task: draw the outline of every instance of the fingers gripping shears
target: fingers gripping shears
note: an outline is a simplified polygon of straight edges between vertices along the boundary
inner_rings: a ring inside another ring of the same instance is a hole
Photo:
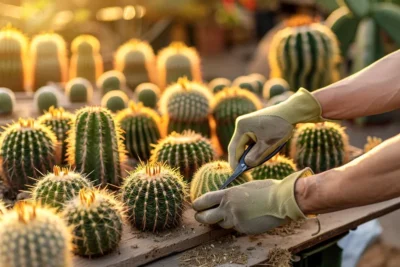
[[[234,172],[225,182],[219,189],[222,190],[222,189],[226,189],[229,184],[230,184],[243,173],[255,167],[248,166],[245,162],[245,159],[247,155],[254,146],[255,142],[247,147],[240,159],[238,164]],[[265,158],[263,160],[260,164],[260,165],[273,157],[285,146],[287,142],[286,142],[281,145],[277,147],[274,151]]]

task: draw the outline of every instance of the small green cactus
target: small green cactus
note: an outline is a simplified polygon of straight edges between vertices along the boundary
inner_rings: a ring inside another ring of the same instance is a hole
[[[121,71],[112,70],[104,73],[98,78],[96,84],[97,88],[101,90],[102,94],[104,95],[110,91],[115,90],[124,90],[126,87],[126,80],[124,75]]]
[[[259,86],[257,82],[252,78],[249,76],[240,76],[233,80],[232,85],[234,87],[238,87],[242,89],[246,90],[256,95],[257,96],[261,97],[262,93],[262,90],[259,90]]]
[[[72,237],[69,229],[62,218],[55,214],[53,210],[38,206],[37,204],[30,204],[26,202],[17,202],[13,210],[7,212],[0,218],[0,266],[9,267],[31,267],[35,266],[58,267],[72,267],[72,258],[70,254]]]
[[[261,97],[263,92],[263,87],[266,81],[266,79],[264,75],[257,73],[253,73],[247,76],[254,81],[253,82],[257,83],[256,84],[256,89],[257,95]]]
[[[44,86],[37,90],[34,95],[34,101],[37,112],[42,114],[49,110],[51,106],[52,107],[58,107],[59,105],[59,97],[60,99],[59,93],[55,87],[51,86]]]
[[[149,108],[156,109],[157,105],[160,95],[160,90],[158,86],[154,84],[150,83],[141,83],[135,90],[135,94],[138,101],[143,103],[144,106]]]
[[[104,95],[101,101],[101,106],[108,109],[109,110],[114,113],[115,113],[124,109],[127,107],[129,99],[125,92],[118,90],[114,90],[109,92]]]
[[[254,180],[258,180],[271,179],[281,180],[293,173],[297,171],[296,165],[294,164],[293,160],[280,155],[276,155],[276,156],[272,158],[268,161],[259,166],[255,167],[251,172],[251,175]]]
[[[129,157],[139,161],[147,161],[151,155],[151,145],[157,143],[161,136],[160,129],[161,120],[158,114],[153,110],[145,107],[140,103],[136,105],[132,101],[128,108],[123,110],[117,114],[116,121],[120,124],[123,131],[123,137],[125,141],[126,148],[129,153]]]
[[[14,191],[27,189],[27,185],[34,184],[33,178],[38,178],[42,176],[42,173],[46,173],[52,169],[55,162],[55,155],[57,143],[57,139],[54,133],[47,127],[31,119],[25,120],[21,119],[17,122],[8,126],[0,136],[0,161],[2,172],[2,177],[6,185]]]
[[[176,227],[181,223],[182,213],[184,207],[185,197],[187,196],[186,185],[180,174],[166,165],[159,163],[147,163],[140,166],[126,178],[121,189],[121,197],[128,209],[128,214],[131,224],[140,231],[150,231],[154,232],[162,230]]]
[[[195,174],[190,187],[190,198],[192,202],[204,194],[213,191],[217,191],[223,184],[232,174],[233,172],[228,162],[222,161],[214,161],[206,164],[201,167]],[[248,182],[252,180],[251,176],[246,173],[243,173],[229,185],[229,187],[236,186]]]
[[[90,188],[91,186],[90,182],[81,174],[71,170],[68,168],[61,168],[58,166],[53,166],[53,172],[46,175],[40,178],[32,190],[32,199],[37,202],[55,208],[59,211],[63,209],[66,203],[73,198],[78,195],[79,191],[83,188]]]
[[[11,115],[13,112],[16,106],[16,102],[14,93],[9,89],[8,88],[0,87],[0,116],[9,115]]]
[[[64,217],[69,225],[73,228],[72,232],[74,237],[73,242],[73,252],[82,256],[98,256],[106,254],[116,250],[121,239],[123,226],[125,218],[122,206],[122,203],[118,202],[115,198],[104,190],[101,191],[93,189],[84,188],[79,191],[79,195],[67,203],[63,210]]]
[[[291,150],[290,148],[291,155],[299,169],[302,169],[309,166],[316,174],[345,164],[348,160],[348,137],[343,128],[335,123],[327,122],[324,123],[319,123],[315,124],[309,123],[301,125],[296,131],[291,141]]]
[[[288,91],[290,91],[289,85],[284,79],[280,78],[274,78],[270,79],[264,84],[263,89],[263,96],[264,100],[268,100],[275,96],[280,95]]]
[[[105,186],[109,183],[117,186],[120,185],[122,173],[121,165],[125,160],[125,147],[122,140],[121,131],[118,123],[114,121],[113,115],[107,109],[99,107],[86,107],[77,111],[75,120],[71,128],[68,138],[68,161],[70,166],[75,166],[78,171],[87,175],[89,180],[95,185]]]
[[[66,85],[66,94],[68,98],[71,103],[91,103],[93,94],[93,88],[90,82],[87,80],[83,78],[74,78],[69,81]]]
[[[230,87],[231,83],[232,82],[228,79],[224,78],[215,78],[209,82],[208,87],[211,91],[214,95],[215,94],[227,87]]]

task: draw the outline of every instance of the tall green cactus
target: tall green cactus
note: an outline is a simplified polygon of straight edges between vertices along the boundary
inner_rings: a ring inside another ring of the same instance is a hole
[[[55,162],[57,139],[54,133],[48,128],[31,119],[25,120],[21,119],[17,122],[8,126],[0,136],[0,160],[2,172],[2,177],[6,185],[14,191],[27,189],[28,185],[34,184],[34,178],[42,177],[42,173],[46,173],[52,169]]]
[[[110,91],[115,90],[124,90],[126,87],[126,80],[124,75],[121,71],[112,70],[110,71],[104,72],[97,80],[96,84],[98,89],[100,89],[103,95],[104,95]]]
[[[16,106],[15,94],[10,89],[2,87],[0,87],[0,116],[9,115],[11,115],[13,112]]]
[[[109,92],[102,97],[101,104],[102,107],[106,108],[112,112],[115,113],[124,109],[127,107],[129,99],[126,93],[120,90],[114,90]]]
[[[212,80],[208,83],[208,88],[210,89],[213,94],[215,94],[227,87],[230,87],[231,83],[232,82],[228,79],[224,78],[216,78]]]
[[[162,230],[176,227],[181,223],[182,213],[184,208],[185,198],[187,194],[186,185],[180,174],[168,166],[161,163],[148,163],[140,166],[126,178],[121,188],[121,197],[128,209],[128,214],[131,224],[140,231],[150,231],[154,232]]]
[[[59,97],[60,99],[59,93],[55,87],[53,86],[43,86],[36,91],[34,95],[34,101],[33,101],[36,108],[37,112],[42,114],[49,110],[51,106],[52,107],[58,107],[59,105]]]
[[[255,167],[251,172],[251,175],[254,180],[258,180],[271,179],[281,180],[293,173],[297,171],[296,165],[294,164],[293,160],[280,155],[276,155],[276,156],[259,166]]]
[[[72,267],[72,257],[70,254],[72,237],[69,229],[62,218],[55,214],[53,210],[41,207],[36,204],[30,204],[26,202],[18,202],[11,211],[5,213],[0,220],[0,266],[9,267],[30,267],[34,266],[59,267]]]
[[[113,116],[107,109],[99,107],[86,107],[77,111],[75,120],[68,137],[68,161],[71,166],[75,166],[77,170],[87,175],[88,179],[92,181],[94,185],[106,186],[108,183],[116,186],[120,185],[122,177],[121,163],[125,162],[125,147],[121,135],[121,131],[117,122],[115,122]]]
[[[150,83],[141,83],[135,90],[135,94],[138,101],[143,103],[143,105],[150,108],[155,109],[157,108],[157,104],[161,93],[159,88],[157,85]]]
[[[66,85],[66,94],[68,98],[71,103],[91,103],[93,94],[93,88],[90,82],[87,80],[83,78],[74,78],[69,81]]]

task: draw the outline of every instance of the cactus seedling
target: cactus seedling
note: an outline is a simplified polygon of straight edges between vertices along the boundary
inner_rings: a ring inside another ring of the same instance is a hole
[[[84,188],[79,191],[79,195],[67,203],[63,213],[68,225],[72,226],[74,239],[73,240],[73,252],[82,256],[98,256],[106,254],[115,250],[121,240],[123,224],[125,218],[122,206],[115,198],[104,190],[102,191]]]
[[[160,96],[160,90],[158,86],[154,84],[150,83],[141,83],[135,90],[135,94],[138,101],[143,103],[144,106],[147,107],[154,109],[157,107],[158,100]]]
[[[125,92],[118,90],[113,90],[115,91],[111,91],[104,95],[101,101],[101,106],[108,109],[114,113],[115,113],[126,108],[128,103],[129,99]]]
[[[230,87],[231,83],[231,81],[225,78],[215,78],[209,82],[208,87],[211,91],[214,95],[215,94],[227,87]]]
[[[254,180],[273,179],[281,180],[298,170],[297,169],[296,166],[292,160],[281,155],[277,155],[271,159],[263,164],[257,167],[252,170],[251,175]]]
[[[273,78],[271,79],[270,79],[264,84],[263,89],[263,98],[266,100],[268,100],[275,96],[280,95],[290,90],[289,85],[284,79],[278,78]]]
[[[239,76],[232,82],[232,86],[234,87],[238,87],[245,90],[249,91],[257,96],[261,97],[262,95],[262,89],[259,88],[259,85],[257,81],[253,78],[249,76]]]
[[[90,82],[87,80],[83,78],[75,78],[71,80],[66,84],[66,94],[68,98],[71,103],[90,103],[92,99],[93,93],[93,88]]]
[[[115,90],[124,90],[126,86],[126,80],[124,75],[121,71],[112,70],[104,73],[98,78],[96,84],[98,89],[100,89],[103,95],[104,95],[110,91]]]
[[[128,209],[129,220],[133,226],[142,231],[150,231],[154,232],[175,227],[179,225],[181,221],[182,213],[184,206],[184,201],[187,194],[186,189],[186,184],[184,183],[180,174],[166,165],[159,163],[147,163],[140,166],[126,178],[121,189],[121,197]]]
[[[0,86],[0,116],[7,115],[11,115],[13,112],[16,106],[16,102],[14,93],[9,89],[7,88],[1,88]]]
[[[44,113],[50,109],[50,107],[58,107],[59,103],[59,93],[55,87],[51,86],[44,86],[35,92],[34,97],[34,101],[36,108],[39,113]]]

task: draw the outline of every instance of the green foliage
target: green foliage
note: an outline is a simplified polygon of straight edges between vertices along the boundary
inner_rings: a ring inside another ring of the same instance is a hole
[[[255,167],[251,172],[251,175],[254,180],[258,180],[271,179],[281,180],[293,173],[296,172],[297,169],[295,165],[292,160],[283,156],[277,155],[268,161],[259,166]]]
[[[11,115],[13,112],[16,106],[16,102],[14,93],[9,89],[7,88],[1,88],[0,86],[0,116],[5,115]]]

